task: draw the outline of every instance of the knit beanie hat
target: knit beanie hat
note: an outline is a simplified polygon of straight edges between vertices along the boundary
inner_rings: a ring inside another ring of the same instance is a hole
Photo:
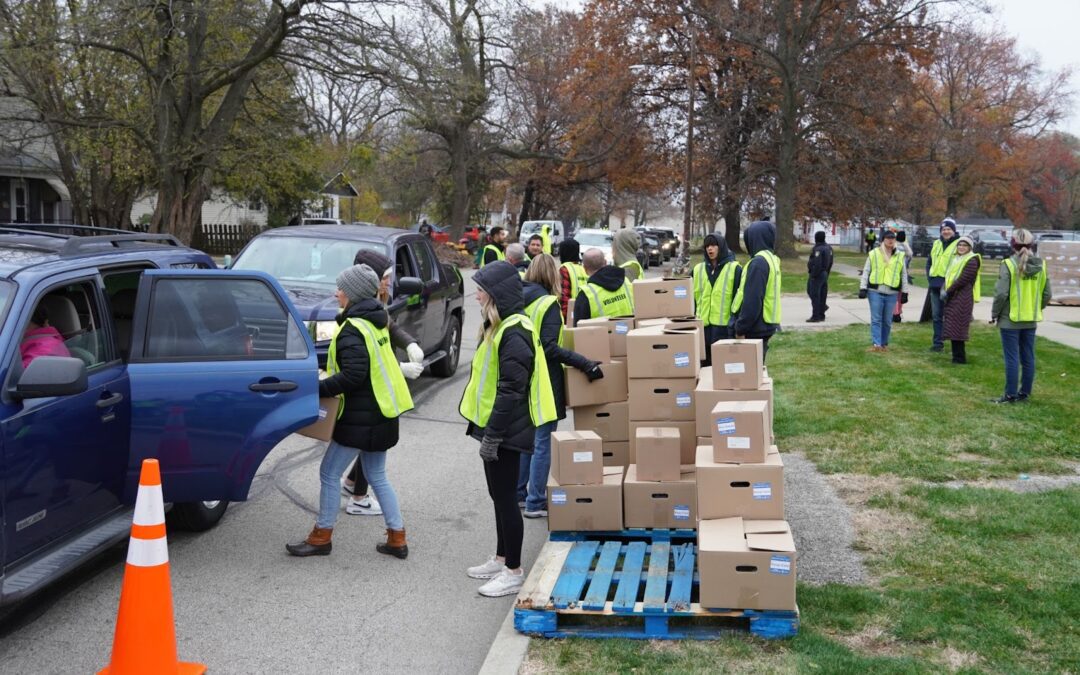
[[[896,239],[897,235],[896,231],[890,230],[886,230],[883,235],[883,239]]]
[[[344,293],[350,302],[357,302],[363,299],[374,298],[378,291],[380,278],[371,267],[365,264],[360,264],[347,268],[339,274],[336,280],[337,287]]]
[[[391,260],[386,256],[375,251],[364,249],[360,249],[357,253],[354,259],[354,264],[359,265],[363,264],[367,265],[381,278],[385,275],[386,271],[391,267]]]
[[[961,236],[957,241],[957,247],[961,243],[966,243],[973,251],[974,245],[973,241],[970,237],[966,236]]]
[[[826,233],[823,231],[817,231],[815,234],[815,243],[820,244],[825,243],[826,239]]]
[[[939,229],[947,226],[955,231],[956,231],[956,223],[954,219],[946,217],[942,222]]]

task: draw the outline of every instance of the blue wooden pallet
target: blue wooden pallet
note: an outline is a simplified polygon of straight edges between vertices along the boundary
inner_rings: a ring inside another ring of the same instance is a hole
[[[552,531],[549,535],[549,541],[568,542],[594,540],[610,541],[615,540],[627,542],[638,540],[678,542],[696,542],[697,534],[696,529],[638,528],[628,528],[628,529],[608,531]]]
[[[589,540],[569,542],[550,541],[546,543],[518,598],[515,608],[515,628],[521,633],[541,637],[624,638],[633,639],[715,639],[737,631],[746,631],[763,638],[793,637],[798,631],[799,611],[715,610],[702,608],[697,601],[698,578],[695,572],[696,544],[673,544],[669,541],[631,542]]]

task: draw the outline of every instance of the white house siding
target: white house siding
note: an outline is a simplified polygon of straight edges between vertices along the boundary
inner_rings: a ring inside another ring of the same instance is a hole
[[[217,194],[204,201],[201,209],[202,223],[227,224],[238,224],[242,222],[250,222],[260,226],[267,226],[267,213],[264,205],[259,209],[252,209],[248,203],[235,201],[227,195]],[[156,204],[156,194],[150,194],[139,199],[134,203],[131,213],[132,222],[138,222],[144,215],[148,217],[152,215]]]

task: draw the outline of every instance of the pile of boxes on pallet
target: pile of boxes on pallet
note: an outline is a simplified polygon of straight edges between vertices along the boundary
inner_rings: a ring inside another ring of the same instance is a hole
[[[1080,242],[1074,241],[1052,241],[1048,240],[1039,243],[1038,254],[1044,261],[1052,294],[1052,302],[1057,304],[1074,305],[1080,305]]]
[[[698,529],[700,603],[704,608],[787,610],[795,609],[795,546],[784,513],[783,464],[773,440],[773,386],[763,366],[762,342],[755,340],[722,340],[711,345],[712,367],[699,367],[705,347],[702,323],[694,318],[690,279],[649,279],[633,283],[635,317],[590,319],[567,331],[567,347],[603,364],[604,378],[591,384],[577,371],[567,370],[567,402],[574,412],[575,431],[556,431],[552,437],[552,469],[547,488],[550,530],[613,531],[628,528]]]

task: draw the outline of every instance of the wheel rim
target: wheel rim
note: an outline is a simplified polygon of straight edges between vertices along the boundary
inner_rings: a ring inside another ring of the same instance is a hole
[[[450,343],[448,346],[448,362],[451,369],[456,369],[459,352],[459,327],[456,321],[452,327]]]
[[[221,500],[215,500],[213,501],[205,501],[201,502],[203,507],[208,510],[213,510],[217,508],[221,504]]]

